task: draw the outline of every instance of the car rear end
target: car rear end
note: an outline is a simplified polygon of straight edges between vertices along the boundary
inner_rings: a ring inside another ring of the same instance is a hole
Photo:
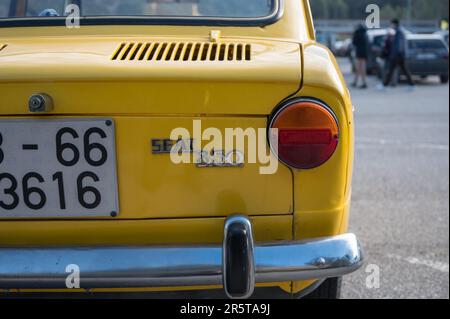
[[[353,130],[352,107],[345,84],[329,51],[315,43],[308,2],[293,1],[276,2],[267,21],[241,26],[239,20],[226,27],[208,20],[209,27],[192,25],[174,26],[181,21],[166,21],[167,25],[124,25],[125,21],[112,21],[113,26],[87,25],[78,29],[50,26],[59,20],[37,20],[37,25],[16,27],[17,20],[4,21],[0,54],[0,248],[0,287],[9,293],[76,292],[118,292],[205,291],[206,295],[223,286],[228,297],[247,297],[264,286],[291,296],[328,277],[338,277],[355,270],[361,265],[362,255],[356,236],[347,233],[353,152]],[[216,134],[226,138],[230,128],[249,141],[254,136],[265,162],[248,160],[252,151],[245,144],[221,148],[209,143]],[[79,271],[81,287],[67,280],[74,271]],[[173,163],[177,154],[191,162]],[[267,171],[275,161],[276,169]],[[196,144],[203,141],[197,154]]]
[[[418,76],[425,76],[436,75],[441,77],[442,82],[448,82],[449,68],[449,49],[442,37],[435,35],[409,35],[407,38],[407,64],[411,73]]]

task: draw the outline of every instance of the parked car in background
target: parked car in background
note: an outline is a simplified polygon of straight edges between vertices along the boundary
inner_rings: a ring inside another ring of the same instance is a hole
[[[333,50],[335,55],[341,57],[349,57],[351,53],[352,47],[352,39],[348,38],[347,39],[336,41],[335,45],[334,43],[334,48]]]
[[[370,46],[369,56],[367,62],[367,73],[370,75],[375,75],[379,78],[382,78],[384,75],[384,62],[381,58],[382,53],[384,46],[388,33],[388,29],[372,29],[368,31],[368,35]],[[402,29],[408,35],[412,33],[408,30]]]
[[[449,49],[447,44],[441,35],[427,35],[409,34],[407,37],[407,64],[411,73],[414,75],[424,77],[436,75],[439,76],[442,83],[447,83],[449,79]]]
[[[383,49],[384,43],[388,33],[388,29],[371,29],[367,31],[367,33],[370,47],[369,54],[367,61],[367,74],[372,75],[376,75],[381,78],[383,71],[383,66],[380,62],[380,57]],[[352,47],[352,64],[355,60],[355,53]]]
[[[388,33],[388,29],[372,29],[367,32],[369,40],[370,45],[369,56],[367,60],[367,74],[381,76],[382,72],[382,67],[379,63],[378,59],[381,55],[384,45]]]

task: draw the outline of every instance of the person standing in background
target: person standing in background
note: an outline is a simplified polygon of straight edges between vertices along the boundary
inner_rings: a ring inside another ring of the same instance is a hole
[[[354,33],[352,42],[355,50],[356,56],[355,74],[355,78],[352,86],[357,88],[360,77],[362,81],[360,88],[365,89],[367,88],[367,61],[369,53],[369,42],[367,32],[367,30],[363,24],[359,25]]]
[[[385,40],[381,55],[381,57],[384,61],[384,64],[382,72],[381,80],[382,82],[386,78],[390,68],[390,58],[392,50],[394,45],[394,41],[396,32],[393,28],[389,27],[387,31],[388,32]],[[398,79],[398,72],[395,72],[395,75],[390,84],[393,86],[396,86]]]
[[[385,90],[387,86],[391,83],[394,73],[398,66],[407,78],[409,85],[409,90],[414,90],[414,84],[411,73],[409,71],[406,64],[406,44],[407,46],[405,31],[401,28],[399,19],[395,19],[391,21],[391,26],[395,31],[395,35],[393,39],[392,46],[387,59],[389,64],[388,72],[383,82],[379,87],[380,90]]]

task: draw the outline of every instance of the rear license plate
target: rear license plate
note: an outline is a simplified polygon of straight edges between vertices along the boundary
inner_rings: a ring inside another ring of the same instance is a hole
[[[422,54],[418,54],[416,57],[417,60],[432,60],[437,59],[437,55],[430,53],[426,53]]]
[[[0,120],[0,218],[81,217],[96,217],[117,216],[119,212],[117,182],[115,140],[115,127],[112,119],[59,119],[57,120]]]

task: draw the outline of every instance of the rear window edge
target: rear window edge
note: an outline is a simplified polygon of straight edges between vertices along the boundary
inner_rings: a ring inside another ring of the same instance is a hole
[[[262,27],[273,24],[280,20],[284,13],[284,0],[273,0],[274,7],[270,15],[263,17],[248,18],[214,17],[187,17],[181,16],[177,17],[163,16],[141,16],[127,17],[123,16],[87,17],[80,17],[80,26],[86,26],[125,25],[150,25],[185,26],[223,26],[232,27],[236,26],[245,27]],[[31,17],[29,18],[0,18],[0,28],[21,27],[29,27],[62,26],[66,26],[66,17],[41,18]]]

